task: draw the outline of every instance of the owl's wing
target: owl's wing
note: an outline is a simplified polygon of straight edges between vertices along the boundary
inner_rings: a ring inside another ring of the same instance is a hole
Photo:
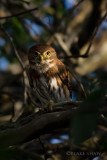
[[[66,86],[69,91],[70,95],[71,99],[72,97],[72,86],[70,78],[70,73],[67,67],[66,67],[61,61],[58,66],[58,75],[63,84]]]
[[[31,74],[30,69],[31,68],[27,68],[26,72],[27,74],[28,81],[29,83],[28,94],[30,98],[30,99],[34,105],[38,106],[38,104],[36,102],[37,98],[33,95],[35,95],[34,90],[34,86]]]
[[[28,74],[30,89],[31,97],[33,100],[31,101],[36,103],[34,104],[37,104],[36,101],[42,103],[42,102],[45,103],[50,100],[50,95],[48,91],[48,87],[46,81],[47,80],[43,77],[39,77],[41,76],[34,70],[30,68],[29,67]]]

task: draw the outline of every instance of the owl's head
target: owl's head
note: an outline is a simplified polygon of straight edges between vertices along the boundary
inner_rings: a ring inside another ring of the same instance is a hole
[[[44,44],[46,45],[40,44],[38,45],[36,45],[30,48],[28,56],[29,62],[38,63],[42,63],[40,64],[45,63],[52,62],[57,56],[56,57],[56,53],[54,49],[54,48],[51,47],[51,46]]]
[[[32,65],[38,68],[36,69],[38,70],[42,69],[43,71],[45,68],[45,71],[47,67],[47,70],[49,66],[52,65],[57,57],[56,52],[51,46],[44,44],[46,45],[42,44],[38,44],[40,45],[36,45],[30,48],[28,56],[29,61],[30,65]]]

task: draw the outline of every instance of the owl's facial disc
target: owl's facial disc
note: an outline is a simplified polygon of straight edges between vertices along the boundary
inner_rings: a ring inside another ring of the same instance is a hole
[[[51,51],[47,51],[42,53],[36,51],[35,50],[33,58],[34,57],[33,61],[36,61],[36,63],[43,63],[41,64],[45,63],[45,64],[53,61],[52,57],[51,56]],[[50,57],[51,57],[51,58],[50,59]]]

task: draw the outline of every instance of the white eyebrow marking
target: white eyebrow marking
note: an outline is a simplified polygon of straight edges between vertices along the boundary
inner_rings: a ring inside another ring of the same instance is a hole
[[[40,52],[36,51],[33,52],[36,53],[40,54]]]

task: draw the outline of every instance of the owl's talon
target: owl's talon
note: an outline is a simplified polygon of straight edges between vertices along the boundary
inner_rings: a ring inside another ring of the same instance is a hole
[[[47,112],[52,112],[54,108],[53,104],[55,103],[51,100],[45,105],[44,110]]]

